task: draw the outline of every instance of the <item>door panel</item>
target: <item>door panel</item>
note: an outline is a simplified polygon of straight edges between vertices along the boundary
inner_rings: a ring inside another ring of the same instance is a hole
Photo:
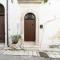
[[[36,31],[35,32],[36,28],[35,30],[36,26],[35,18],[31,18],[31,17],[35,17],[30,14],[30,16],[26,15],[30,18],[25,17],[27,18],[24,20],[24,41],[35,41],[35,33]]]
[[[0,14],[0,43],[4,43],[5,41],[5,32],[4,21],[4,16],[3,15],[1,16]]]
[[[4,25],[5,21],[5,17],[4,19],[5,16],[4,12],[5,14],[4,7],[4,6],[0,4],[0,43],[5,43],[5,23]]]

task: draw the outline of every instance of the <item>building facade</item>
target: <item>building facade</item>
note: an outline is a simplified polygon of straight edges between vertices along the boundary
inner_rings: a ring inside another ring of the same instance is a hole
[[[60,15],[59,11],[59,7],[56,6],[59,6],[59,2],[60,2],[59,0],[58,1],[54,0],[50,0],[46,1],[46,4],[44,0],[40,1],[42,0],[33,1],[19,0],[0,0],[0,9],[1,7],[0,12],[0,22],[1,20],[0,25],[0,44],[3,48],[3,46],[6,48],[10,46],[11,46],[12,42],[12,36],[17,35],[21,35],[22,41],[21,40],[22,44],[22,45],[24,48],[28,48],[32,49],[30,48],[39,49],[44,49],[42,50],[47,49],[49,49],[49,46],[52,45],[56,45],[60,44],[59,36],[60,36],[58,33],[59,33],[60,25],[60,18],[59,14]]]

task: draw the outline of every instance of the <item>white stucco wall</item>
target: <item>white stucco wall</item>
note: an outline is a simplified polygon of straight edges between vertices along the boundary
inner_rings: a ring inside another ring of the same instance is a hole
[[[56,36],[60,35],[60,34],[57,33],[59,33],[60,25],[60,9],[59,4],[60,6],[60,1],[58,0],[59,1],[54,0],[50,0],[50,2],[49,0],[47,4],[49,4],[44,6],[44,7],[45,8],[40,10],[45,10],[41,12],[42,17],[40,17],[41,19],[40,23],[41,21],[44,26],[43,33],[42,37],[43,35],[42,39],[42,43],[41,47],[42,49],[46,49],[50,46],[48,45],[56,45],[60,44],[60,41]],[[53,36],[54,38],[55,39],[52,38]]]

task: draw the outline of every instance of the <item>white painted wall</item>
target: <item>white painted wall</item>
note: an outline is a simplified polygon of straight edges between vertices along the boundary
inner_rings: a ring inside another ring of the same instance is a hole
[[[42,37],[43,35],[42,42],[41,48],[43,49],[47,49],[49,46],[50,45],[56,45],[60,44],[60,39],[59,39],[55,36],[59,36],[60,34],[58,35],[57,35],[59,31],[60,27],[60,6],[59,8],[60,4],[60,0],[56,1],[58,0],[50,0],[50,2],[49,0],[47,4],[49,5],[47,6],[48,5],[44,6],[44,11],[41,12],[41,15],[43,15],[39,18],[41,19],[40,23],[41,21],[44,26],[43,33]],[[55,39],[52,38],[53,36],[54,38]],[[42,9],[41,8],[41,10],[42,10]]]

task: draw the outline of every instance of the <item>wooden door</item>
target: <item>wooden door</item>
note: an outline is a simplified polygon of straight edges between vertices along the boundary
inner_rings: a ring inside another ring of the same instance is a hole
[[[4,18],[4,8],[1,4],[0,6],[0,43],[4,43],[5,41],[5,26],[4,21],[5,23]]]
[[[28,13],[25,17],[26,17],[24,21],[24,40],[27,41],[35,41],[35,29],[36,31],[35,27],[36,23],[35,25],[35,17],[32,13]]]

